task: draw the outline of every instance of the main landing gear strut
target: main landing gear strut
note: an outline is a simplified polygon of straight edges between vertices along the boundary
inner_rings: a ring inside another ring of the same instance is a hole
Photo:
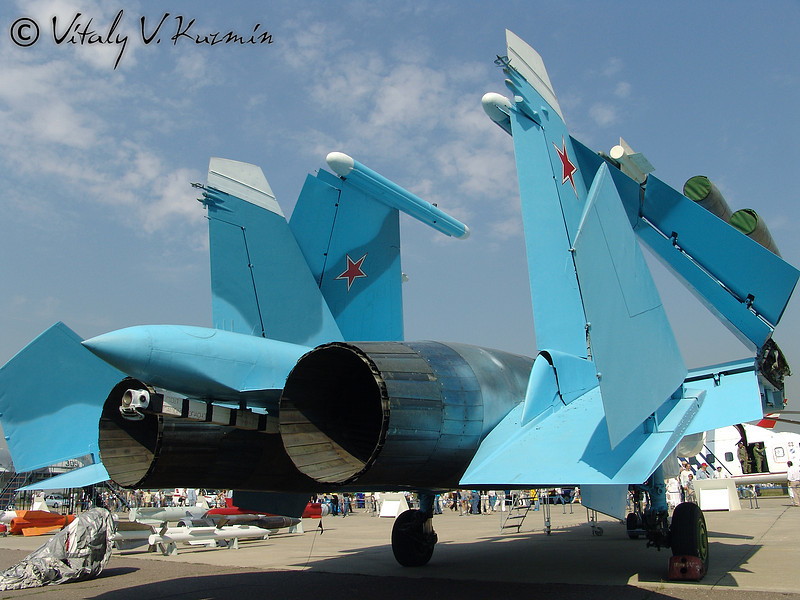
[[[642,535],[647,535],[648,547],[671,547],[673,556],[670,562],[670,579],[700,580],[707,571],[709,563],[709,553],[708,534],[704,516],[697,504],[690,502],[681,503],[674,510],[671,524],[669,520],[669,509],[666,499],[666,489],[663,483],[663,472],[660,466],[644,485],[632,486],[634,501],[634,512],[627,516],[626,525],[628,536],[632,539],[637,539]]]
[[[433,528],[433,508],[435,496],[432,492],[419,492],[420,510],[408,510],[400,514],[396,519],[392,531],[391,541],[393,553],[397,561],[402,565],[407,567],[422,566],[428,563],[433,553],[434,546],[438,542],[438,537]]]

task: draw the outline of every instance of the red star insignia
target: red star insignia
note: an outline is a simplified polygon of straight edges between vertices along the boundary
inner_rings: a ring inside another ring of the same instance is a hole
[[[566,150],[564,137],[562,135],[562,147],[560,150],[554,142],[553,144],[560,159],[562,164],[562,185],[569,180],[575,192],[576,198],[578,197],[577,191],[574,180],[573,175],[577,171],[577,167],[570,161]]]
[[[361,267],[367,255],[366,254],[356,261],[353,261],[349,255],[346,256],[347,265],[345,271],[338,275],[335,279],[347,279],[347,291],[349,292],[354,281],[358,278],[366,278],[367,274],[361,269]]]

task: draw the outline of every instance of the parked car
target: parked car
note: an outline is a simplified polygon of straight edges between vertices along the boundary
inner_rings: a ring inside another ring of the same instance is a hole
[[[54,509],[58,509],[66,503],[66,499],[60,494],[49,494],[45,496],[45,502],[47,506]]]

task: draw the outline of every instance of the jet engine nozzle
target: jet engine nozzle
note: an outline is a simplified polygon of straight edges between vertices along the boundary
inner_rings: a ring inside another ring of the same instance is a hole
[[[455,486],[483,438],[512,407],[523,400],[532,364],[531,359],[507,353],[464,345],[429,342],[358,342],[328,344],[318,347],[302,357],[287,378],[279,407],[279,430],[286,452],[299,471],[319,483],[327,485],[352,484],[379,486],[400,482],[418,487]]]

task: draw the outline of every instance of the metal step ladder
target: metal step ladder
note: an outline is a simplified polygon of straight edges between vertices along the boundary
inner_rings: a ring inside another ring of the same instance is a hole
[[[531,496],[530,491],[522,491],[518,492],[513,492],[511,496],[511,505],[505,513],[501,511],[501,523],[500,532],[513,528],[515,528],[518,533],[528,513],[534,506],[535,497]]]
[[[18,473],[15,472],[0,492],[0,510],[5,510],[9,509],[13,501],[17,491],[20,487],[24,487],[32,477],[32,472]]]

